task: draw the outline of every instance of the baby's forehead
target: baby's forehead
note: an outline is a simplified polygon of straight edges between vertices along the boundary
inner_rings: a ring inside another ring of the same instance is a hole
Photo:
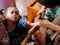
[[[14,7],[10,7],[6,9],[8,10],[6,11],[18,11],[18,9]]]

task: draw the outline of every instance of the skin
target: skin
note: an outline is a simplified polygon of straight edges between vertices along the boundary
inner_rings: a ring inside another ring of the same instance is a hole
[[[11,32],[14,27],[15,27],[16,23],[19,19],[19,13],[17,9],[18,8],[12,7],[8,7],[10,8],[7,8],[5,16],[6,21],[7,20],[8,25],[7,26],[7,30],[8,28]]]

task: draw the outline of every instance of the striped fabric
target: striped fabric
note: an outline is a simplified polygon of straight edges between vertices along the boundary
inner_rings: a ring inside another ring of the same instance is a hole
[[[59,34],[59,37],[60,37],[59,33],[60,34],[59,32],[56,32],[51,29],[48,29],[47,32],[50,35],[50,38],[53,40],[55,39],[54,44],[53,45],[58,45],[59,42],[59,45],[60,45],[60,42],[57,41],[58,38],[57,38]],[[60,25],[60,15],[59,15],[51,22],[54,23],[55,25]],[[60,38],[59,39],[60,39]]]

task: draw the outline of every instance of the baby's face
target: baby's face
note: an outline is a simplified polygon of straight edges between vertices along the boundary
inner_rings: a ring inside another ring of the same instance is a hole
[[[7,19],[12,20],[10,21],[15,21],[19,20],[19,13],[17,9],[13,7],[11,7],[7,9],[6,15]]]

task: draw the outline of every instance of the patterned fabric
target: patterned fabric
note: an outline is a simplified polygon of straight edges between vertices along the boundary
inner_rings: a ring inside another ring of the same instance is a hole
[[[9,43],[9,39],[8,34],[3,23],[2,19],[0,17],[0,45],[8,45]]]
[[[50,36],[52,40],[54,40],[53,44],[51,45],[60,45],[60,33],[52,30],[53,29],[48,29],[47,32]],[[52,22],[53,23],[56,25],[59,25],[60,27],[60,15],[56,17]]]
[[[20,26],[21,28],[21,26],[25,27],[26,25],[26,18],[22,18],[19,20]]]
[[[53,45],[60,45],[60,32],[56,37],[54,41]]]
[[[49,8],[46,10],[45,17],[52,19],[55,19],[60,13],[60,6],[56,6],[55,8]]]
[[[7,31],[9,36],[9,41],[10,41],[9,45],[20,45],[21,42],[22,42],[26,35],[28,30],[24,27],[22,25],[20,25],[19,21],[16,24],[15,28],[13,29],[13,31],[8,31],[8,29],[6,28]],[[5,27],[7,27],[7,21],[5,21]],[[20,25],[20,26],[19,25]]]

